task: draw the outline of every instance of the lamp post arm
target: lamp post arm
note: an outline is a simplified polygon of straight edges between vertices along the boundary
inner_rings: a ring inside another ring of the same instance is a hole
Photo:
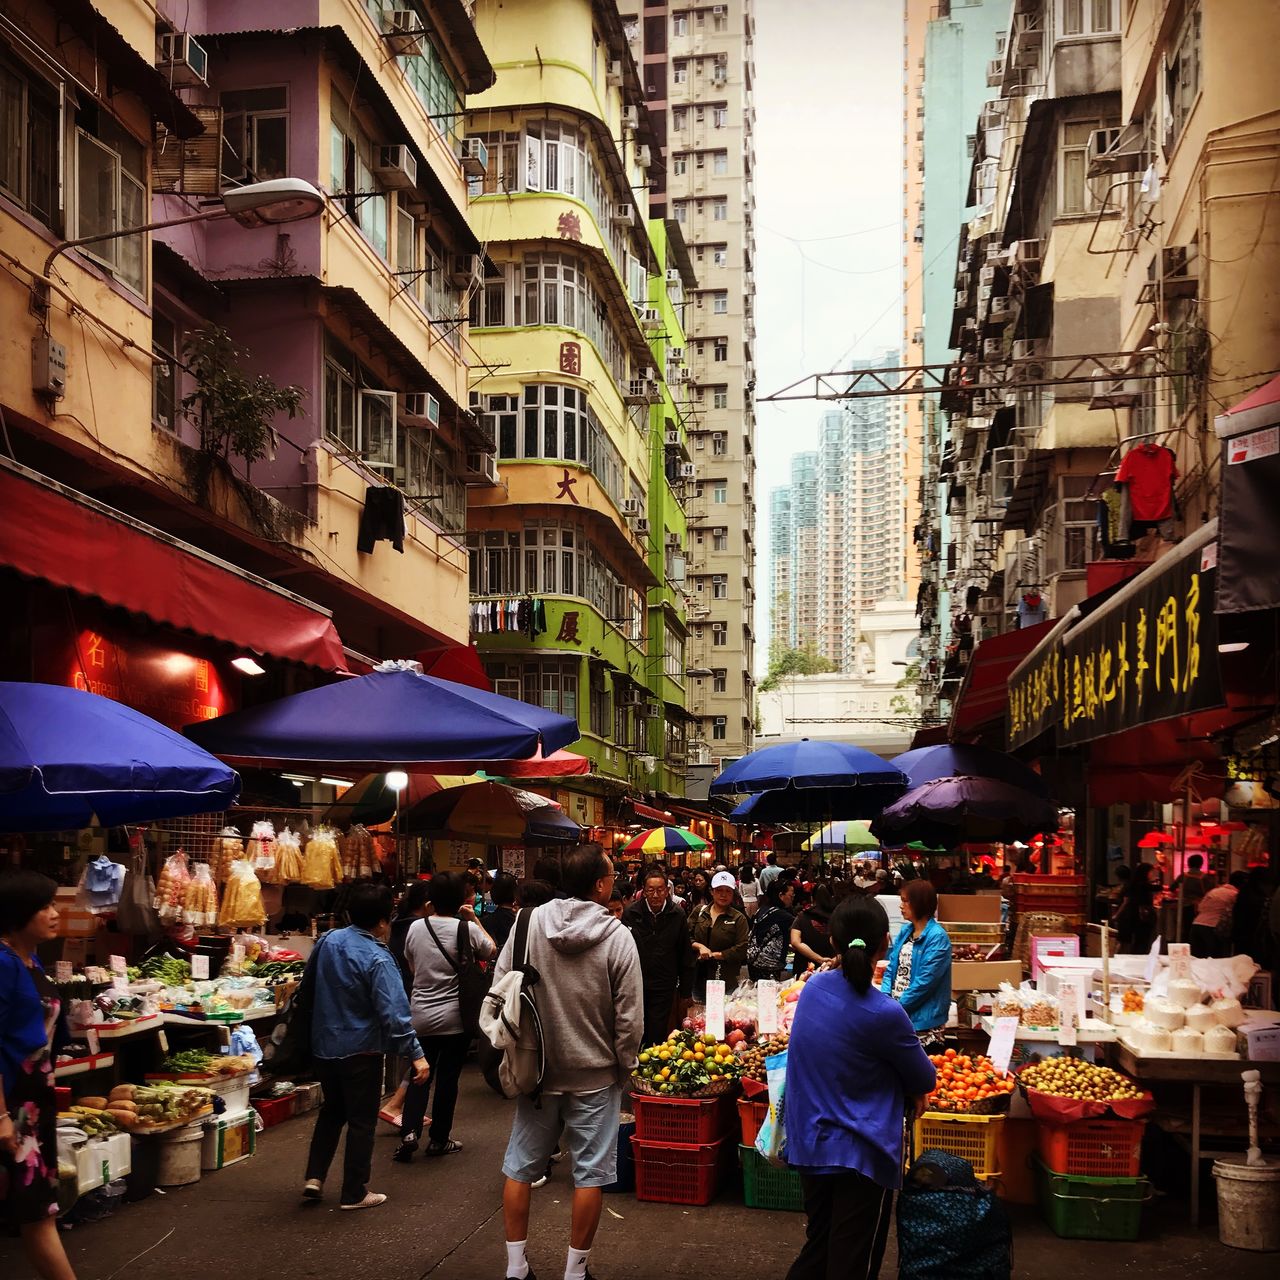
[[[43,274],[46,281],[50,278],[50,272],[53,264],[60,255],[71,249],[115,239],[227,216],[227,211],[222,207],[178,218],[149,223],[134,227],[106,232],[62,242],[55,247],[44,261]]]

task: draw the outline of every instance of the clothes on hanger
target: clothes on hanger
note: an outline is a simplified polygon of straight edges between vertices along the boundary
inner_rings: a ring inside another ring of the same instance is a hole
[[[389,540],[396,551],[403,553],[405,534],[405,513],[404,494],[398,489],[388,485],[367,488],[364,506],[361,513],[357,541],[357,550],[368,555],[373,552],[376,541]]]
[[[1133,523],[1155,524],[1172,518],[1174,513],[1173,485],[1179,474],[1174,453],[1167,447],[1144,441],[1124,455],[1116,475],[1116,485],[1126,485],[1129,494]]]
[[[545,602],[540,598],[524,596],[496,598],[473,602],[470,608],[470,625],[472,634],[490,634],[508,632],[519,632],[531,639],[548,631]]]
[[[79,899],[81,907],[95,914],[105,914],[115,911],[120,899],[125,877],[125,867],[103,854],[88,862],[80,880],[79,889]]]

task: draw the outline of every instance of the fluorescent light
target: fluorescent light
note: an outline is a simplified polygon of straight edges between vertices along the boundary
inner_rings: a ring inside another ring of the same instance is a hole
[[[318,781],[323,785],[327,785],[339,788],[348,788],[353,784],[350,780],[332,777],[322,776]]]
[[[296,773],[290,773],[286,772],[281,774],[283,779],[302,785],[316,781],[312,775],[303,775]]]
[[[247,676],[260,676],[266,674],[266,669],[250,656],[241,656],[231,660],[231,665]]]
[[[388,788],[398,793],[407,787],[408,781],[408,776],[406,772],[401,770],[393,770],[386,773],[386,784]]]
[[[301,779],[289,779],[294,786],[300,789],[307,784]]]
[[[1218,653],[1237,653],[1248,649],[1251,642],[1245,641],[1219,643],[1218,648]]]

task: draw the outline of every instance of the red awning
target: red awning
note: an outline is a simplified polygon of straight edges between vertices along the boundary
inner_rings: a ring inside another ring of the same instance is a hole
[[[651,807],[639,802],[633,802],[631,806],[637,818],[652,822],[657,826],[670,825],[675,825],[672,814]]]
[[[0,460],[0,565],[144,616],[159,624],[217,640],[248,652],[306,664],[328,671],[345,670],[343,646],[329,613],[297,596],[92,499],[11,462]]]
[[[957,740],[970,736],[989,724],[1002,721],[1006,713],[1008,681],[1017,667],[1056,624],[1056,620],[1049,620],[1029,627],[989,638],[976,647],[957,698],[951,720],[950,738]]]
[[[422,665],[423,673],[493,693],[492,682],[486,673],[475,647],[468,645],[454,645],[423,651],[415,656]]]
[[[1280,374],[1262,385],[1229,409],[1215,418],[1215,431],[1218,437],[1226,438],[1280,424]]]

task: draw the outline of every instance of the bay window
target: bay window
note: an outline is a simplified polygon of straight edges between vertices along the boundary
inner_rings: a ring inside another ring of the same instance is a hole
[[[221,150],[221,173],[225,181],[240,183],[271,180],[289,176],[289,119],[287,86],[226,91],[220,95],[223,118]]]
[[[340,121],[335,117],[331,122],[330,137],[330,180],[333,193],[339,200],[353,223],[381,258],[388,260],[389,238],[388,232],[389,204],[388,193],[382,188],[373,173],[374,141],[352,120]]]
[[[99,110],[83,112],[76,130],[76,216],[72,239],[115,233],[147,222],[147,198],[145,156],[142,146]],[[145,289],[146,239],[144,232],[85,246],[81,251],[108,269],[115,278],[140,294]]]

